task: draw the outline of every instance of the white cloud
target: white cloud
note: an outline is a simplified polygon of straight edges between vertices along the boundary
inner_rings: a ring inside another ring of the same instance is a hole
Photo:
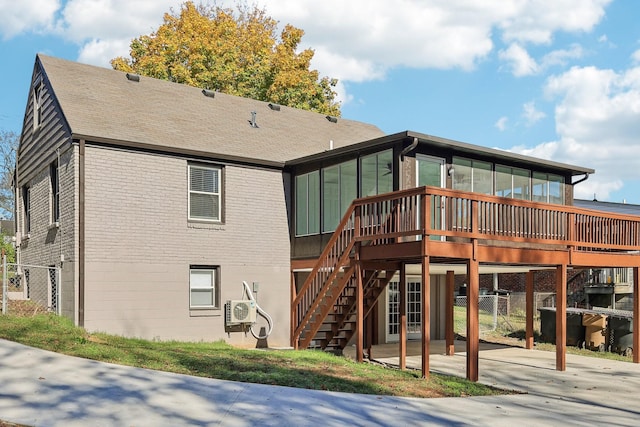
[[[640,50],[636,50],[631,56],[631,58],[634,64],[640,64]]]
[[[602,19],[604,9],[611,0],[557,0],[553,2],[542,0],[487,0],[479,3],[466,0],[401,0],[394,2],[383,0],[256,0],[280,24],[290,23],[306,31],[300,48],[312,47],[316,52],[313,65],[323,75],[339,78],[345,82],[361,82],[384,78],[388,70],[401,67],[472,70],[494,50],[494,38],[500,37],[512,44],[502,54],[519,76],[538,72],[550,63],[571,58],[577,51],[558,52],[537,63],[524,49],[524,44],[549,42],[555,32],[588,32]],[[69,0],[61,6],[60,0],[38,0],[16,1],[0,0],[0,16],[3,24],[0,35],[10,37],[21,32],[37,29],[51,31],[79,46],[80,60],[107,67],[111,57],[128,54],[128,41],[137,36],[150,33],[160,25],[165,12],[180,9],[183,0]],[[235,8],[235,0],[217,0],[218,5]],[[204,4],[214,4],[214,0],[203,0]],[[51,23],[56,16],[55,28]]]
[[[605,13],[604,9],[613,0],[582,0],[578,2],[574,0],[555,0],[551,2],[544,0],[531,0],[529,1],[507,1],[506,4],[514,8],[514,12],[507,18],[499,22],[499,27],[503,29],[503,38],[507,41],[529,42],[538,44],[551,43],[554,33],[559,31],[568,32],[589,32],[601,20]]]
[[[539,66],[523,47],[516,43],[512,43],[506,50],[501,50],[499,53],[499,58],[503,61],[507,63],[514,76],[519,77],[537,74],[539,70]]]
[[[544,1],[500,0],[477,2],[465,0],[401,0],[401,4],[384,0],[326,0],[321,2],[309,0],[258,0],[258,4],[266,7],[268,13],[282,23],[290,23],[306,30],[303,46],[316,48],[316,63],[322,74],[360,81],[378,79],[389,69],[397,67],[435,68],[444,69],[457,68],[471,70],[493,50],[492,34],[498,29],[505,40],[538,43],[548,42],[555,31],[589,31],[602,17],[609,0],[584,0],[578,3],[571,0]],[[107,65],[109,58],[98,59],[98,54],[88,55],[88,49],[96,46],[96,39],[104,46],[116,46],[123,40],[149,33],[161,23],[163,14],[171,9],[179,10],[182,0],[131,1],[127,0],[68,0],[61,12],[56,28],[60,35],[82,46],[83,57],[92,56],[92,61]],[[0,16],[4,16],[4,36],[9,37],[21,31],[49,25],[54,14],[60,7],[59,1],[35,0],[20,2],[0,0]],[[236,3],[231,0],[220,0],[218,4],[231,7]],[[105,55],[112,55],[111,49],[103,49]],[[520,72],[531,72],[526,67]]]
[[[555,141],[545,143],[532,148],[514,147],[514,151],[563,162],[592,168],[596,170],[596,174],[576,187],[576,196],[581,197],[592,197],[595,192],[600,200],[607,200],[611,193],[621,189],[624,181],[637,179],[640,166],[640,121],[640,67],[620,72],[592,67],[574,67],[566,72],[548,79],[545,90],[548,96],[559,100],[555,109],[556,130],[559,138]]]
[[[549,53],[543,57],[542,62],[542,68],[545,69],[555,65],[565,65],[568,59],[578,59],[584,56],[584,50],[580,45],[574,44],[569,49],[565,49],[555,50]]]
[[[545,113],[536,109],[535,104],[533,101],[523,104],[523,114],[522,114],[526,121],[527,126],[531,126],[546,117]]]
[[[147,34],[156,29],[162,22],[163,14],[172,8],[179,8],[180,2],[175,0],[161,0],[132,2],[128,0],[112,0],[106,1],[84,0],[68,0],[62,12],[61,17],[57,24],[57,32],[67,39],[79,44],[86,50],[87,45],[94,45],[97,39],[106,45],[118,44],[123,39],[129,40],[142,34]],[[105,57],[101,63],[106,64],[110,58]],[[127,50],[119,54],[127,54]]]
[[[334,64],[341,64],[335,73],[331,74],[331,77],[352,82],[360,82],[370,80],[377,80],[383,78],[385,74],[385,70],[381,68],[378,64],[371,60],[365,60],[359,61],[352,57],[346,57],[338,53],[326,50],[326,48],[322,47],[315,50],[315,54],[312,63],[312,67],[320,70],[332,68]]]
[[[500,117],[496,123],[494,125],[498,130],[502,131],[506,130],[508,119],[506,116],[502,116],[504,117]]]
[[[101,40],[95,39],[87,42],[83,45],[79,52],[78,59],[79,62],[101,66],[108,66],[110,59],[120,56],[127,56],[131,39],[119,39]]]
[[[45,32],[49,30],[53,24],[56,13],[60,7],[60,0],[0,0],[0,36],[5,40],[15,36],[24,32]]]
[[[580,45],[574,44],[568,49],[562,49],[554,50],[543,56],[539,63],[533,58],[532,58],[524,47],[517,43],[513,43],[506,49],[499,51],[498,56],[501,61],[505,62],[514,76],[519,77],[534,75],[539,74],[553,66],[564,66],[569,59],[579,59],[584,55],[584,51]]]

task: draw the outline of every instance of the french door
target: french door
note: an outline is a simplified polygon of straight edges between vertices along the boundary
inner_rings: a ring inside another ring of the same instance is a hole
[[[421,297],[422,289],[422,284],[420,280],[414,279],[407,279],[406,286],[407,297],[406,300],[407,305],[406,309],[407,317],[407,339],[420,339],[421,335],[422,319],[422,301]],[[399,315],[400,311],[399,300],[399,282],[395,280],[389,283],[387,290],[387,315],[386,342],[399,341],[400,316]]]

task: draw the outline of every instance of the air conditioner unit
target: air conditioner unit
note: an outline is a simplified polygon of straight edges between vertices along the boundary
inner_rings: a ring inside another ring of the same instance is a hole
[[[251,324],[256,322],[256,303],[252,300],[228,300],[226,306],[226,325],[245,324]]]

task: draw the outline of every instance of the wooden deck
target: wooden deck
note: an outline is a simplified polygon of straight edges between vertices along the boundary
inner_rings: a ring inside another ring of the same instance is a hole
[[[431,187],[422,187],[354,200],[319,258],[314,261],[310,275],[302,286],[296,286],[292,278],[292,346],[305,348],[316,340],[323,346],[344,346],[355,335],[357,360],[363,360],[365,322],[390,276],[398,272],[403,276],[405,263],[422,264],[422,333],[423,375],[428,377],[429,333],[429,273],[431,264],[465,264],[468,277],[467,336],[467,378],[478,381],[478,316],[479,270],[480,264],[527,265],[532,270],[527,276],[527,345],[533,345],[533,281],[536,268],[556,268],[557,317],[556,321],[557,353],[557,370],[565,370],[566,306],[567,268],[618,267],[632,267],[634,272],[634,331],[640,331],[638,275],[640,264],[640,217],[622,215],[576,208],[571,206],[546,204]],[[406,356],[406,313],[400,300],[400,366]],[[453,272],[447,272],[447,307],[453,306]],[[453,342],[453,310],[446,317],[447,344]],[[639,333],[634,332],[634,348],[640,348]],[[640,364],[640,352],[635,351],[633,360]],[[303,265],[292,261],[292,268]]]

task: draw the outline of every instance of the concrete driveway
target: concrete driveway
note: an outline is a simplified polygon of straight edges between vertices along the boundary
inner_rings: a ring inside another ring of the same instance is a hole
[[[508,388],[523,390],[529,394],[470,398],[416,399],[326,392],[207,379],[108,364],[61,355],[0,340],[0,419],[35,426],[273,426],[403,426],[428,425],[479,426],[603,425],[636,426],[640,417],[640,406],[636,397],[640,387],[640,366],[629,363],[608,361],[568,355],[566,372],[556,372],[554,353],[516,348],[500,348],[480,352],[480,381]],[[431,355],[432,370],[464,376],[464,352],[453,356]],[[410,356],[409,363],[420,364],[420,356]]]

